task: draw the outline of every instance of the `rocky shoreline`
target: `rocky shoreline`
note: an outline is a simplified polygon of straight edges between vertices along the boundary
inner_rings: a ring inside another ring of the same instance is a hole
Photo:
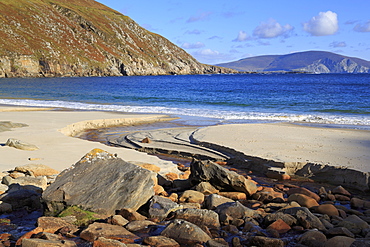
[[[11,171],[2,174],[1,195],[0,199],[1,225],[0,243],[4,246],[250,246],[366,246],[370,244],[370,203],[363,194],[350,192],[341,186],[331,186],[300,182],[287,176],[269,175],[273,178],[269,183],[252,173],[240,175],[235,168],[227,169],[228,163],[194,159],[189,167],[178,165],[179,173],[158,174],[160,168],[152,164],[135,165],[103,150],[95,149],[84,156],[81,160],[61,173],[46,166],[38,165],[20,166]],[[20,214],[22,219],[29,219],[27,226],[17,225],[17,218]]]

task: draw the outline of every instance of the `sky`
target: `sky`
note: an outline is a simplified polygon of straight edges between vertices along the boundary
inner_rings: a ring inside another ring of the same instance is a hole
[[[370,61],[370,0],[230,0],[188,0],[184,1],[174,0],[136,0],[132,1],[116,0],[96,0],[128,16],[141,26],[152,32],[162,35],[173,43],[185,50],[199,61],[208,64],[215,64],[233,61],[249,57],[263,55],[279,55],[312,50],[328,51],[351,57],[357,57]]]

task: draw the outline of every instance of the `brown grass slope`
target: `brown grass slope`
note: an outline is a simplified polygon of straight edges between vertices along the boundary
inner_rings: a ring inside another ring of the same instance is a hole
[[[233,71],[213,66],[201,64],[183,50],[161,36],[150,32],[142,28],[131,19],[112,9],[93,0],[1,0],[0,5],[0,77],[29,76],[106,76],[139,75],[181,74],[216,73],[231,72]]]

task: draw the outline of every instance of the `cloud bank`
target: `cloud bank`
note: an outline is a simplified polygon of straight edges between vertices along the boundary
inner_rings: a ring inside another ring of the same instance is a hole
[[[324,36],[331,35],[335,34],[338,30],[338,23],[337,14],[331,11],[326,11],[328,12],[320,12],[319,15],[312,17],[308,22],[304,23],[303,24],[303,30],[309,33],[313,36]]]

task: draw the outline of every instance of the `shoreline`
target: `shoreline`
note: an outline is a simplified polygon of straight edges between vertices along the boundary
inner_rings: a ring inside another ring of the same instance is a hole
[[[370,131],[340,128],[321,128],[291,123],[265,123],[251,124],[227,124],[203,127],[198,128],[195,134],[198,141],[212,143],[239,151],[246,155],[284,163],[314,163],[339,167],[346,167],[364,172],[370,172],[370,153]],[[58,170],[63,170],[76,162],[86,153],[95,148],[100,148],[112,153],[117,153],[123,158],[127,157],[145,161],[147,154],[141,158],[142,153],[129,149],[107,146],[101,143],[88,141],[72,137],[85,130],[90,129],[133,125],[174,119],[166,115],[150,114],[136,114],[115,112],[66,110],[59,111],[54,108],[35,108],[8,106],[0,106],[1,121],[8,121],[19,123],[28,124],[28,127],[12,129],[12,131],[0,132],[1,143],[5,143],[8,138],[15,138],[39,146],[41,150],[33,151],[23,151],[7,147],[0,147],[0,154],[2,158],[0,169],[11,169],[16,166],[33,163],[30,159],[40,159],[35,163],[41,163]]]

